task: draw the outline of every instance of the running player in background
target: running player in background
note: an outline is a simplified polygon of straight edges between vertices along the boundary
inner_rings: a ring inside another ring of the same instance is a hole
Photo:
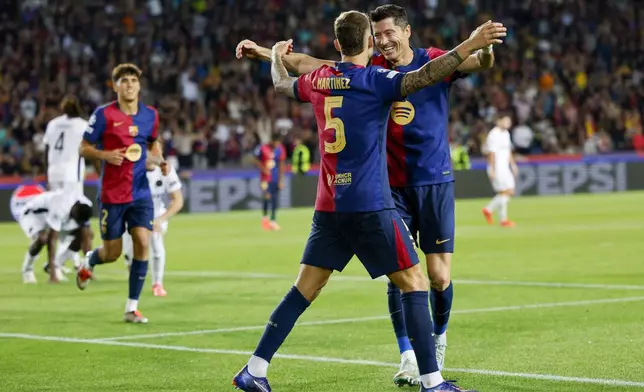
[[[152,289],[154,296],[166,296],[167,292],[164,288],[163,282],[166,260],[166,251],[164,243],[164,237],[168,228],[168,220],[179,212],[183,206],[184,202],[183,195],[181,190],[182,186],[181,182],[174,168],[170,168],[167,176],[163,175],[160,168],[148,162],[147,167],[147,177],[154,204],[154,218],[153,231],[150,241],[150,259],[152,271],[152,280],[153,284]],[[124,257],[129,270],[130,269],[133,257],[133,244],[131,235],[127,231],[123,237],[123,241]],[[166,198],[170,202],[166,206]]]
[[[51,120],[47,125],[44,137],[45,149],[45,159],[47,186],[49,190],[57,190],[61,189],[73,193],[84,193],[83,184],[85,176],[85,160],[79,155],[79,149],[88,122],[82,116],[82,112],[77,97],[73,95],[66,95],[59,106],[63,114]],[[58,245],[57,264],[65,274],[70,272],[64,266],[65,261],[71,259],[77,269],[80,265],[80,256],[78,251],[74,252],[69,249],[73,236],[65,236],[59,239],[69,241]],[[44,263],[45,271],[49,269],[49,263]],[[63,263],[59,264],[64,257]]]
[[[418,263],[411,236],[404,222],[396,210],[388,180],[386,158],[386,123],[392,104],[425,87],[440,82],[455,71],[472,52],[493,42],[499,33],[492,24],[481,29],[469,39],[445,55],[426,63],[420,69],[405,74],[379,67],[367,67],[374,49],[368,17],[363,13],[352,11],[342,13],[335,21],[336,48],[342,53],[342,61],[331,67],[326,65],[297,79],[289,76],[282,59],[290,49],[291,41],[276,44],[272,51],[272,73],[275,89],[280,93],[312,103],[318,125],[321,164],[313,225],[302,259],[300,272],[295,284],[272,314],[257,348],[247,365],[234,377],[233,384],[244,391],[271,391],[266,375],[270,360],[289,334],[298,318],[318,295],[334,271],[342,271],[355,254],[373,279],[386,274],[401,290],[406,326],[421,372],[421,392],[455,392],[461,389],[443,380],[436,361],[429,309],[428,283]]]
[[[453,298],[453,286],[451,282],[451,259],[454,251],[455,235],[454,177],[452,172],[448,130],[449,110],[449,94],[452,82],[468,73],[491,68],[495,62],[491,44],[503,43],[500,39],[494,39],[490,45],[471,55],[450,75],[443,81],[409,96],[406,100],[394,103],[388,122],[387,153],[389,179],[397,209],[407,224],[426,257],[428,274],[431,281],[431,305],[434,322],[434,332],[439,368],[443,367],[447,345],[446,334]],[[418,69],[431,60],[444,55],[446,51],[436,48],[414,48],[410,46],[411,30],[405,9],[395,5],[382,5],[370,13],[376,46],[380,53],[373,56],[371,64],[403,72],[410,72]],[[405,327],[399,290],[390,282],[387,289],[390,314],[401,355],[400,369],[392,381],[400,386],[417,384],[418,367]],[[300,74],[309,72],[323,65],[334,64],[328,60],[320,60],[304,54],[292,53],[283,59],[289,71]],[[238,44],[237,57],[247,56],[269,61],[269,49],[257,46],[253,41],[245,40]],[[501,24],[488,22],[473,32],[472,37],[485,27],[501,33],[498,38],[505,36],[505,29]]]
[[[276,133],[272,135],[271,142],[258,146],[255,153],[256,157],[256,164],[260,171],[260,186],[262,191],[263,201],[263,210],[262,227],[266,230],[279,230],[280,228],[276,221],[276,213],[279,202],[279,190],[283,188],[284,164],[286,157],[286,153],[284,147],[281,143],[281,139],[280,134]],[[271,215],[269,221],[268,212],[269,204],[271,209]]]
[[[32,242],[25,256],[22,269],[23,283],[37,283],[33,269],[33,265],[43,247],[47,245],[50,282],[55,283],[60,282],[60,271],[56,268],[50,268],[55,262],[55,253],[58,234],[62,231],[74,231],[82,228],[89,229],[87,224],[92,215],[92,203],[81,192],[70,192],[62,190],[44,192],[30,200],[25,206],[17,220],[25,234]]]
[[[518,174],[518,169],[512,151],[512,144],[509,130],[512,125],[512,119],[506,115],[501,115],[497,121],[496,126],[488,134],[486,142],[487,154],[487,170],[489,178],[496,195],[482,211],[488,223],[493,225],[493,213],[498,210],[499,211],[500,225],[503,227],[514,227],[516,224],[508,219],[507,207],[511,197],[514,195],[515,183],[515,178]]]
[[[156,142],[158,135],[158,114],[155,108],[139,103],[140,81],[141,70],[133,64],[120,64],[112,71],[112,81],[119,100],[97,108],[91,117],[80,148],[81,155],[88,159],[102,161],[100,216],[101,237],[104,245],[87,253],[84,264],[77,273],[77,286],[83,291],[91,278],[94,267],[100,264],[113,262],[118,259],[122,252],[122,237],[127,227],[133,239],[133,258],[129,278],[129,292],[126,304],[124,321],[134,323],[145,323],[149,321],[138,311],[138,302],[147,274],[150,236],[154,220],[154,208],[146,172],[146,164],[147,160],[156,165],[164,165],[160,144]]]

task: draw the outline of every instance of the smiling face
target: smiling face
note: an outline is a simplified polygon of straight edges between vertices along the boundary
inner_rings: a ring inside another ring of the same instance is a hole
[[[389,17],[377,22],[372,23],[375,37],[375,45],[387,60],[395,63],[400,61],[406,50],[410,46],[409,42],[411,35],[411,27],[407,24],[403,27],[395,22],[394,17]]]
[[[129,74],[121,77],[116,83],[115,90],[118,94],[119,98],[127,102],[131,102],[137,99],[138,95],[140,91],[140,87],[139,78],[133,74]]]

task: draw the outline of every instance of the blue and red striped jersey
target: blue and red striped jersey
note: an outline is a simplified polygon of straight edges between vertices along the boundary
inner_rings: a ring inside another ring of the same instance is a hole
[[[100,199],[102,203],[115,204],[123,204],[151,196],[146,173],[147,148],[149,143],[154,142],[158,135],[158,114],[155,108],[139,103],[138,112],[134,115],[127,115],[120,110],[117,101],[98,107],[90,118],[87,130],[84,135],[85,140],[103,150],[125,149],[126,157],[121,165],[116,166],[103,161],[100,185],[101,192]]]
[[[318,127],[319,145],[321,160],[315,211],[334,212],[357,212],[376,211],[394,207],[387,175],[386,152],[386,124],[392,102],[402,100],[401,91],[402,73],[377,67],[364,67],[353,64],[338,62],[334,67],[324,66],[311,73],[300,76],[294,85],[295,95],[300,101],[312,103]]]
[[[286,153],[283,145],[278,145],[277,147],[273,147],[270,143],[267,143],[257,147],[255,154],[258,160],[261,162],[262,168],[260,172],[260,179],[262,182],[273,183],[279,182],[279,167],[280,163],[285,161],[286,157]],[[264,172],[268,170],[268,173]]]
[[[407,99],[393,104],[388,122],[387,155],[389,178],[392,187],[416,186],[437,184],[454,181],[451,164],[448,123],[449,117],[449,95],[453,80],[467,75],[456,71],[444,81],[425,88],[407,97]],[[412,62],[408,65],[394,68],[398,71],[407,72],[417,70],[431,60],[443,55],[448,51],[435,48],[415,48]],[[372,59],[372,64],[386,68],[392,68],[382,54],[375,54]]]

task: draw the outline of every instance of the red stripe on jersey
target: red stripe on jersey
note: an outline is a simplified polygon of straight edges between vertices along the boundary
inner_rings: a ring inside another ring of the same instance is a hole
[[[326,130],[325,101],[331,94],[331,89],[319,89],[315,88],[317,78],[324,77],[336,76],[341,73],[332,67],[323,67],[313,74],[310,80],[313,90],[317,93],[310,96],[315,99],[310,103],[312,103],[318,126],[319,144],[319,150],[321,158],[316,201],[315,207],[316,211],[335,212],[335,198],[336,194],[335,183],[338,159],[337,154],[333,154],[325,152],[325,142],[331,142],[335,141],[335,132],[332,130]]]
[[[101,187],[101,202],[111,204],[123,204],[133,201],[133,194],[134,162],[125,158],[120,166],[111,165],[105,162],[103,166],[103,173]],[[132,124],[132,118],[119,110],[116,103],[114,103],[104,108],[105,124],[106,129],[102,137],[103,150],[107,151],[119,149],[130,146],[134,143],[134,138],[130,133],[129,129]]]
[[[413,266],[412,260],[407,248],[403,239],[402,234],[395,219],[392,222],[394,227],[395,235],[395,241],[397,256],[398,265],[401,271],[409,268]]]
[[[388,120],[387,131],[387,162],[390,187],[403,187],[407,185],[406,151],[404,137],[404,126],[396,123],[390,116]]]

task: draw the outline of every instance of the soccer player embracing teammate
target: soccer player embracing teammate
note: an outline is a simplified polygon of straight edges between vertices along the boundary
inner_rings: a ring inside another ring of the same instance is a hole
[[[167,166],[163,161],[160,145],[156,142],[158,135],[158,114],[155,109],[139,102],[140,80],[141,71],[134,64],[120,64],[112,71],[112,80],[118,99],[95,110],[91,117],[80,148],[81,155],[87,159],[101,161],[100,230],[104,245],[87,253],[84,265],[79,270],[76,278],[79,289],[84,290],[92,276],[92,271],[97,265],[114,262],[122,253],[122,237],[127,227],[133,239],[133,257],[129,278],[129,291],[124,320],[133,323],[147,323],[148,319],[138,311],[138,300],[144,284],[147,272],[150,237],[154,220],[154,208],[146,171],[146,162],[159,166],[167,173]]]
[[[233,385],[245,391],[271,392],[266,375],[269,363],[294,326],[299,317],[319,294],[334,271],[342,271],[355,254],[373,279],[385,275],[402,291],[401,298],[405,328],[418,361],[422,392],[454,392],[463,390],[443,379],[436,360],[435,344],[432,338],[428,285],[413,246],[413,239],[404,221],[396,209],[387,173],[386,124],[393,103],[404,101],[406,97],[426,87],[440,83],[457,69],[475,51],[496,42],[505,35],[505,29],[500,25],[488,23],[478,28],[469,39],[442,56],[425,61],[418,70],[402,73],[380,67],[367,67],[371,59],[374,45],[369,18],[363,13],[352,11],[342,13],[335,21],[336,48],[342,55],[342,62],[323,66],[298,78],[290,77],[284,63],[291,46],[291,41],[276,43],[271,53],[273,83],[278,92],[312,104],[318,125],[321,165],[313,224],[296,282],[272,314],[254,354],[243,369],[233,378]]]
[[[430,86],[393,103],[387,123],[387,162],[389,179],[396,208],[406,223],[426,257],[427,269],[431,282],[430,296],[438,367],[442,369],[447,345],[446,334],[453,297],[453,286],[451,282],[451,257],[454,251],[455,231],[454,178],[451,166],[448,129],[449,109],[449,94],[452,82],[468,73],[490,68],[494,62],[492,45],[502,43],[501,39],[506,35],[502,24],[488,21],[473,32],[470,38],[487,33],[488,44],[465,58],[461,64],[443,79]],[[395,5],[382,5],[370,13],[371,24],[375,37],[375,44],[380,53],[371,56],[371,64],[402,72],[412,72],[447,53],[437,48],[412,48],[410,44],[411,30],[405,9]],[[418,367],[408,336],[403,315],[400,289],[391,281],[387,289],[390,314],[401,355],[400,370],[394,376],[394,383],[399,386],[418,384]],[[324,65],[333,66],[334,61],[317,59],[303,54],[291,53],[283,58],[288,71],[300,74],[308,73]],[[270,61],[270,51],[244,39],[237,47],[237,55]]]

